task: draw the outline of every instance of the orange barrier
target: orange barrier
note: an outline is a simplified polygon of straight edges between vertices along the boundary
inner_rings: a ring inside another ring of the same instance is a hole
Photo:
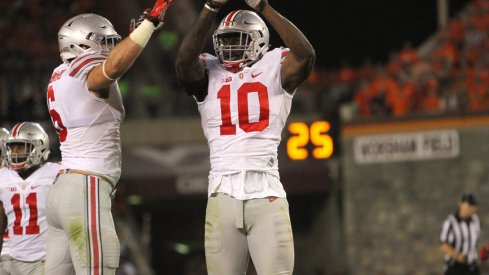
[[[479,116],[451,118],[424,119],[422,120],[396,121],[376,123],[344,125],[341,130],[341,137],[352,137],[360,135],[379,134],[385,133],[417,131],[451,128],[461,128],[479,126],[489,126],[489,115],[485,115],[483,116]]]

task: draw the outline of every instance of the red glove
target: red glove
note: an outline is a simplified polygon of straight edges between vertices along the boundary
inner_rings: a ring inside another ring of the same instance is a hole
[[[264,7],[268,5],[268,1],[266,0],[245,0],[246,4],[247,4],[256,11],[259,12],[261,12],[264,8]]]
[[[155,4],[152,9],[147,9],[141,14],[137,20],[131,18],[129,34],[142,23],[145,19],[153,23],[156,29],[162,28],[163,24],[164,16],[169,5],[175,1],[173,0],[157,0]]]
[[[149,13],[149,16],[156,18],[162,23],[163,21],[166,10],[170,4],[174,2],[174,0],[157,0],[154,5],[152,9]]]
[[[144,20],[149,16],[149,12],[152,11],[148,8],[139,16],[137,20],[133,18],[132,20],[131,18],[130,24],[129,33],[132,33],[143,21]]]
[[[482,261],[482,262],[487,260],[489,257],[489,245],[487,245],[482,247],[481,246],[479,253],[480,260]]]

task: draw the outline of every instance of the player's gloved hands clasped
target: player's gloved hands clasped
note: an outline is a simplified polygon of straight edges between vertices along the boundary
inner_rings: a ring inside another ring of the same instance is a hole
[[[479,252],[479,256],[481,261],[485,261],[488,260],[489,256],[489,245],[487,245],[482,247],[481,247]]]
[[[260,12],[268,5],[268,1],[266,0],[245,0],[246,4],[247,4],[256,11],[259,12]]]
[[[206,4],[205,4],[207,8],[215,12],[218,12],[222,6],[223,6],[229,1],[227,0],[207,0]]]
[[[132,19],[130,23],[130,33],[136,28],[145,20],[152,22],[156,29],[160,29],[164,23],[164,17],[167,9],[170,4],[174,2],[174,0],[157,0],[154,5],[152,9],[147,9],[141,14],[137,20]]]

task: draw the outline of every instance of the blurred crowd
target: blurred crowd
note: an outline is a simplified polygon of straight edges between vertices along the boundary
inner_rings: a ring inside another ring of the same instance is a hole
[[[446,27],[435,34],[427,43],[426,47],[418,50],[414,49],[409,42],[405,43],[400,51],[392,51],[385,65],[373,65],[368,59],[361,67],[353,68],[345,62],[337,72],[318,72],[310,81],[323,86],[322,91],[326,90],[334,94],[337,89],[354,108],[350,116],[363,118],[380,117],[400,117],[421,114],[462,113],[483,112],[489,109],[489,0],[475,0],[455,18],[451,19]]]
[[[301,87],[294,103],[294,113],[323,113],[327,115],[337,111],[340,105],[345,103],[350,106],[347,118],[398,117],[419,114],[462,113],[488,111],[489,104],[489,0],[475,0],[429,40],[429,46],[423,50],[415,49],[407,41],[400,51],[391,52],[386,64],[375,64],[367,59],[360,66],[354,67],[345,61],[337,70],[324,70],[317,68],[306,84]],[[2,39],[0,71],[0,121],[44,120],[49,118],[45,105],[45,89],[51,72],[60,62],[56,37],[59,27],[69,18],[77,14],[97,10],[112,21],[123,37],[127,35],[128,17],[128,8],[124,9],[124,5],[108,6],[100,1],[88,0],[73,1],[51,0],[5,0],[0,2],[0,35]],[[181,90],[175,79],[173,65],[182,35],[177,29],[170,15],[168,22],[146,52],[147,57],[136,63],[119,83],[127,111],[127,118],[155,118],[169,116],[198,115],[194,104]]]

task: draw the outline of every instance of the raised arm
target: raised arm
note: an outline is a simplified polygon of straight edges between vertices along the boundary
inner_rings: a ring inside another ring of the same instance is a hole
[[[105,62],[91,70],[87,79],[87,85],[89,90],[94,91],[105,88],[122,76],[132,65],[144,48],[144,47],[138,44],[128,37],[123,40],[113,49],[111,51]],[[139,27],[140,28],[147,24],[142,23]],[[147,29],[152,33],[151,27]]]
[[[200,60],[199,55],[203,52],[209,33],[211,25],[217,13],[204,7],[201,11],[182,41],[176,61],[176,68],[177,76],[181,83],[193,82],[201,80],[205,75],[205,68],[202,60]]]
[[[228,1],[226,0],[209,0],[202,9],[198,16],[185,36],[179,49],[178,55],[175,63],[177,77],[179,81],[184,87],[188,94],[194,94],[202,91],[198,91],[206,82],[206,76],[204,62],[198,57],[203,51],[207,40],[209,36],[210,28],[215,17],[220,8]]]
[[[130,35],[123,40],[111,50],[107,59],[100,65],[91,70],[87,79],[87,85],[90,91],[96,91],[107,87],[119,78],[131,67],[146,45],[154,31],[163,25],[164,15],[168,6],[175,0],[157,0],[154,6],[150,11],[149,9],[141,16],[145,18],[139,22],[141,23],[132,31]]]
[[[258,12],[260,12],[275,30],[290,50],[290,52],[283,63],[281,70],[282,87],[288,92],[291,93],[303,82],[307,79],[314,66],[315,60],[315,50],[301,31],[292,23],[270,6],[266,0],[244,0],[247,4]]]

